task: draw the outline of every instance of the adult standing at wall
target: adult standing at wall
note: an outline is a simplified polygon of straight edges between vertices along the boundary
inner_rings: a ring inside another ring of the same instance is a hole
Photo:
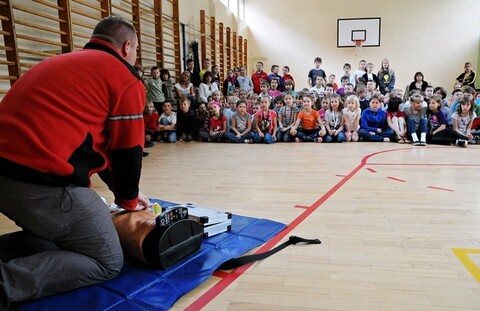
[[[386,59],[383,59],[381,64],[381,68],[378,73],[377,76],[379,80],[379,88],[380,92],[384,95],[392,91],[395,87],[396,78],[394,70],[390,67],[390,65],[389,60],[385,58]]]
[[[466,62],[464,66],[464,72],[459,75],[456,79],[456,80],[464,86],[469,86],[475,89],[475,83],[476,77],[475,73],[471,69],[471,64],[470,62]]]
[[[246,75],[247,70],[246,67],[242,66],[241,68],[240,66],[240,72],[238,77],[237,78],[240,90],[245,90],[247,93],[248,94],[252,92],[253,88],[253,82],[251,78]]]
[[[263,62],[260,61],[256,63],[256,71],[253,73],[251,78],[253,83],[253,89],[254,93],[259,94],[261,93],[260,85],[263,80],[268,81],[268,74],[264,71],[263,70]]]

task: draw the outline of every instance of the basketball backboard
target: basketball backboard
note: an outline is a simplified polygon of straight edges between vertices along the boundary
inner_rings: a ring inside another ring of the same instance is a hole
[[[380,46],[381,24],[381,18],[377,17],[371,18],[359,18],[337,19],[337,47],[355,47],[355,40],[365,40],[362,44],[363,47],[376,47]]]

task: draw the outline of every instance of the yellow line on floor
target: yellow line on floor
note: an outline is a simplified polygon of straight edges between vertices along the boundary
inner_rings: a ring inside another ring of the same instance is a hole
[[[480,254],[480,249],[463,249],[451,248],[454,253],[462,263],[478,282],[480,283],[480,267],[478,266],[470,259],[469,254]]]

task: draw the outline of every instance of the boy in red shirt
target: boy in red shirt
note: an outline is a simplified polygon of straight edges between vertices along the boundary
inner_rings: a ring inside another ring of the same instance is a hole
[[[159,116],[158,112],[154,108],[153,102],[147,102],[143,114],[144,121],[145,127],[145,148],[153,147],[154,145],[153,141],[158,140],[159,134],[161,133],[157,131]]]
[[[285,83],[288,79],[292,80],[293,84],[293,86],[292,90],[294,90],[295,86],[295,84],[293,76],[289,73],[290,69],[289,66],[284,66],[283,69],[283,76],[282,78]]]
[[[262,80],[263,81],[267,81],[268,83],[268,74],[264,71],[263,70],[263,63],[261,62],[257,62],[256,65],[256,71],[252,74],[251,78],[253,83],[254,88],[253,86],[254,93],[259,94],[260,94],[261,90],[260,88]]]

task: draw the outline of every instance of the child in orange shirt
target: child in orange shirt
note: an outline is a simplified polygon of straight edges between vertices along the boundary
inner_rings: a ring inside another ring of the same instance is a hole
[[[295,140],[297,142],[303,141],[308,142],[322,142],[322,137],[325,136],[326,132],[325,128],[321,122],[320,115],[317,111],[312,109],[312,102],[310,97],[306,96],[303,99],[303,110],[298,114],[297,119],[293,127],[291,128],[290,133],[291,135],[296,137]],[[300,124],[301,121],[303,127],[301,131],[297,131]],[[320,127],[320,130],[317,129]]]

